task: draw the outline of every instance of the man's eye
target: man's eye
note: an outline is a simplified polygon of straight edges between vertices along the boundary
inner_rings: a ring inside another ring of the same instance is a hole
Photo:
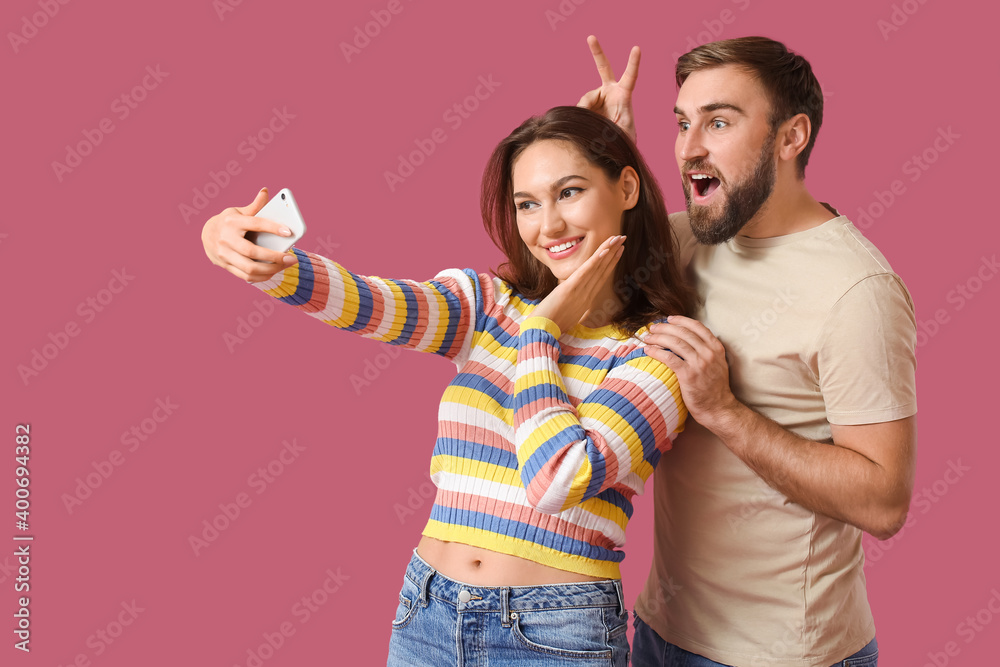
[[[685,131],[689,128],[690,124],[688,121],[678,121],[678,126],[681,132]]]
[[[722,129],[724,128],[729,124],[725,121],[721,120],[715,120],[711,122],[714,129]]]

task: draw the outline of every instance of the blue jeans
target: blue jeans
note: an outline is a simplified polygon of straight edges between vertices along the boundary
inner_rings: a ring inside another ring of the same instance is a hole
[[[636,614],[634,624],[635,632],[633,640],[634,651],[633,660],[634,667],[729,667],[696,654],[691,653],[665,641],[647,624]],[[835,664],[831,667],[877,667],[878,651],[877,641],[874,637],[871,642],[855,654]]]
[[[525,667],[549,665],[627,666],[629,654],[627,635],[628,612],[625,606],[620,581],[616,580],[535,586],[491,587],[467,585],[448,578],[436,571],[414,552],[404,577],[389,646],[387,666],[467,667],[486,666]]]

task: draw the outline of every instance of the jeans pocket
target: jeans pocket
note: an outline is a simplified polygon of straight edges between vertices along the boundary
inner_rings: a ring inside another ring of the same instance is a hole
[[[515,639],[527,649],[557,658],[572,660],[611,660],[613,654],[609,640],[609,632],[604,621],[604,614],[602,608],[585,608],[581,609],[557,609],[511,612],[512,626],[511,631]],[[627,644],[627,636],[622,632],[616,635],[616,640]]]
[[[396,610],[395,617],[392,623],[392,628],[395,630],[403,629],[411,622],[417,610],[420,590],[410,579],[404,576],[404,583],[399,595],[399,603]]]

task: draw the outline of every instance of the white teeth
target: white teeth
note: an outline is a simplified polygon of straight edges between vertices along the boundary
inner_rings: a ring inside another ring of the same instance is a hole
[[[561,252],[574,246],[579,242],[577,240],[554,246],[548,248],[549,252],[556,253]]]
[[[709,179],[713,177],[703,174],[695,174],[691,175],[692,180],[693,179]]]

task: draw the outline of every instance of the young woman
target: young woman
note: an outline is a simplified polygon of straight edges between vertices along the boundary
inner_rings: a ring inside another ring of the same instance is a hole
[[[202,242],[211,261],[328,324],[396,345],[438,354],[454,361],[458,372],[443,394],[430,470],[437,492],[431,515],[405,574],[390,642],[389,665],[441,665],[456,664],[548,665],[588,660],[588,664],[625,665],[628,659],[627,619],[618,569],[633,495],[638,492],[687,416],[674,373],[644,353],[638,337],[651,322],[690,310],[692,297],[677,271],[665,207],[657,184],[631,140],[609,120],[584,108],[558,107],[521,125],[495,148],[483,175],[481,204],[485,228],[507,258],[495,277],[470,270],[446,270],[430,281],[386,280],[354,274],[335,262],[297,248],[285,255],[257,247],[242,237],[248,230],[281,233],[277,223],[252,217],[268,199],[263,189],[249,207],[227,209],[205,223]]]

